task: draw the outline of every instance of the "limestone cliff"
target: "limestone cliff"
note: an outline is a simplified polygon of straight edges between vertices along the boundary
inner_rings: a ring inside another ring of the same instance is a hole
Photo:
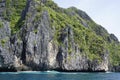
[[[21,0],[20,2],[15,0],[0,0],[0,71],[18,71],[31,70],[40,71],[47,70],[68,71],[109,71],[107,70],[116,71],[120,71],[119,68],[119,60],[120,62],[119,55],[120,50],[119,47],[120,45],[118,40],[113,34],[109,34],[103,27],[97,24],[84,12],[73,7],[66,9],[61,8],[56,5],[53,1],[49,0]],[[117,56],[117,58],[114,57]],[[8,8],[11,7],[10,9]]]

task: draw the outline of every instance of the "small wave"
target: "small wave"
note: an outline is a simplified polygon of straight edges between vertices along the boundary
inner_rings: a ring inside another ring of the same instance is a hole
[[[106,71],[108,72],[104,72],[107,73],[114,73],[112,72]]]
[[[21,74],[23,73],[26,74],[30,74],[33,73],[34,74],[39,72],[37,71],[20,71],[16,73]]]
[[[56,74],[61,72],[53,71],[18,71],[20,72],[15,72],[15,74]],[[14,72],[13,71],[13,73],[14,73]]]
[[[35,71],[21,71],[17,72],[0,72],[0,74],[39,74],[41,72]]]
[[[79,73],[71,72],[61,72],[61,74],[77,74]]]
[[[59,74],[61,72],[55,71],[43,71],[44,74]]]
[[[16,72],[0,72],[0,74],[19,74]]]
[[[61,72],[55,71],[47,71],[45,72],[54,73],[59,73]]]
[[[74,74],[72,75],[77,74],[84,74],[82,75],[87,74],[91,74],[88,72],[64,72],[52,71],[20,71],[18,72],[0,72],[0,74]],[[113,73],[111,72],[104,72],[107,73]],[[99,74],[104,74],[102,73],[96,73]]]

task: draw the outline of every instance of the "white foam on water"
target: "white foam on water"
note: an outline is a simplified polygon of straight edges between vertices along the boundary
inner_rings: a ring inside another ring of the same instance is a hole
[[[88,72],[64,72],[52,71],[20,71],[18,72],[0,72],[0,74],[91,74]],[[110,73],[114,73],[112,72],[104,72],[108,74]],[[104,74],[102,73],[97,73],[100,74]]]
[[[108,72],[104,72],[107,73],[114,73],[112,72],[106,71]]]
[[[59,73],[61,72],[55,71],[46,71],[44,72],[51,73]]]

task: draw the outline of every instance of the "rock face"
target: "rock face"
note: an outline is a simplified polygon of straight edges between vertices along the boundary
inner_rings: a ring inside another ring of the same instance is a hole
[[[4,0],[0,3],[0,12],[1,10],[0,17],[0,71],[16,71],[33,70],[38,71],[47,70],[68,71],[94,71],[92,72],[99,71],[106,71],[110,70],[109,68],[109,64],[111,65],[109,62],[109,56],[110,54],[108,49],[104,47],[101,47],[103,45],[99,45],[101,50],[94,54],[91,53],[90,55],[93,55],[91,59],[88,55],[89,55],[87,51],[90,51],[91,47],[90,43],[87,42],[87,36],[85,36],[86,44],[81,46],[85,46],[87,45],[89,49],[85,49],[87,50],[82,49],[80,45],[76,43],[76,37],[75,39],[76,33],[71,24],[64,25],[64,27],[59,30],[59,34],[57,33],[57,29],[52,27],[54,25],[52,24],[51,23],[51,19],[48,8],[47,10],[43,8],[43,9],[38,7],[40,6],[39,5],[43,6],[48,5],[47,0],[43,0],[40,4],[39,0],[27,0],[26,6],[22,12],[20,20],[24,22],[17,33],[13,34],[11,34],[10,21],[5,20],[1,13],[2,13],[3,7],[5,7],[5,4],[3,4]],[[80,10],[79,9],[76,13],[74,9],[72,13],[77,14],[79,16],[84,19],[84,20],[80,20],[81,26],[82,24],[87,31],[91,25],[85,21],[86,20],[91,21],[92,21],[90,17],[84,12]],[[95,33],[93,34],[98,35],[103,37],[105,33],[109,34],[106,32],[104,33],[105,30],[101,27],[97,27],[95,30],[93,29]],[[117,41],[118,44],[119,42],[118,40],[112,33],[109,38],[110,41],[110,38],[112,43],[112,40]],[[112,66],[115,68],[111,69],[113,71],[115,71],[120,68]],[[65,13],[69,13],[71,11],[67,12]],[[56,38],[55,34],[56,36],[57,34],[57,40]],[[97,57],[95,56],[97,53]],[[63,11],[65,10],[60,9]],[[96,47],[96,44],[92,44],[95,45]],[[96,51],[96,48],[92,48],[95,49]],[[38,8],[40,9],[39,11]],[[80,40],[82,39],[77,39]],[[81,44],[83,43],[82,41]]]
[[[11,34],[9,26],[9,22],[6,21],[1,19],[0,21],[2,25],[0,28],[0,71],[3,71],[1,70],[2,68],[6,70],[12,67],[14,62],[14,56],[12,50],[11,52],[10,38]]]

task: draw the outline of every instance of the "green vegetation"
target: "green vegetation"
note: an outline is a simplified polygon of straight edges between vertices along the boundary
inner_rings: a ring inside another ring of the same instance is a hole
[[[3,26],[3,24],[1,20],[0,22],[0,28],[4,27]]]
[[[54,41],[57,45],[62,46],[64,46],[60,39],[61,31],[62,30],[69,26],[73,31],[74,35],[74,39],[75,43],[78,47],[80,51],[83,55],[85,54],[91,61],[96,60],[96,59],[100,61],[102,60],[102,56],[106,53],[107,50],[110,54],[108,55],[110,55],[109,60],[110,58],[110,63],[116,66],[116,65],[120,65],[120,43],[116,43],[111,37],[110,39],[111,41],[108,40],[110,36],[108,32],[101,26],[97,24],[93,21],[90,19],[87,20],[87,19],[83,14],[87,14],[86,13],[81,11],[82,13],[82,16],[77,12],[79,11],[77,8],[71,7],[73,8],[64,9],[59,7],[51,0],[47,0],[47,2],[43,3],[42,3],[38,0],[34,0],[35,2],[41,4],[36,6],[35,7],[36,11],[36,16],[34,20],[34,23],[36,23],[40,20],[42,11],[48,11],[50,20],[50,24],[51,28],[55,30]],[[28,0],[7,0],[6,3],[6,7],[7,7],[5,11],[4,12],[4,18],[9,21],[10,21],[11,29],[13,34],[20,30],[20,27],[25,24],[23,23],[26,21],[22,20],[21,19],[21,14],[24,8],[25,8],[26,2]],[[71,43],[72,42],[68,42],[69,47],[68,48],[68,53],[70,53],[72,52]],[[34,33],[37,34],[38,30],[36,29],[34,29]],[[85,26],[82,22],[86,23],[88,26],[89,27],[85,27]],[[31,15],[29,12],[27,15],[28,19]],[[3,44],[6,42],[3,40],[0,42]],[[28,26],[33,23],[29,23],[27,24]],[[2,24],[0,21],[0,26],[1,28]],[[68,36],[69,41],[70,41],[70,36]],[[15,3],[12,3],[13,2]]]
[[[34,29],[34,33],[37,34],[38,30],[39,29]]]
[[[120,44],[116,44],[115,42],[111,42],[113,43],[109,44],[110,57],[110,61],[112,65],[116,66],[120,65]]]
[[[1,40],[2,47],[3,45],[4,47],[4,45],[6,41],[5,40]]]
[[[27,0],[6,0],[6,9],[3,14],[5,19],[9,21],[10,21],[10,26],[13,34],[17,32],[23,23],[23,21],[20,21],[21,15],[22,12],[25,7],[26,3]]]
[[[2,47],[4,47],[4,46],[8,39],[6,38],[5,38],[1,40],[0,39]]]
[[[66,27],[67,27],[67,25],[71,26],[71,27],[73,30],[74,34],[74,38],[75,42],[78,46],[80,50],[83,54],[86,54],[91,61],[97,59],[100,63],[102,59],[102,55],[106,54],[106,51],[109,51],[110,55],[110,58],[111,64],[116,65],[120,65],[120,44],[111,43],[108,41],[109,33],[101,26],[97,24],[93,21],[92,20],[88,20],[84,19],[77,13],[79,11],[76,8],[72,7],[73,8],[63,9],[58,7],[57,4],[56,4],[50,0],[45,4],[45,5],[44,9],[48,11],[49,13],[51,25],[51,29],[52,28],[56,30],[56,33],[54,39],[59,45],[62,45],[62,43],[59,39],[60,33],[61,35],[61,30]],[[69,44],[68,51],[68,53],[71,53],[72,51],[71,47],[71,43],[67,43]],[[84,27],[84,25],[80,22],[83,21],[87,24],[88,24],[89,27]],[[113,46],[117,45],[116,46],[116,47]],[[84,11],[83,13],[85,14]]]

